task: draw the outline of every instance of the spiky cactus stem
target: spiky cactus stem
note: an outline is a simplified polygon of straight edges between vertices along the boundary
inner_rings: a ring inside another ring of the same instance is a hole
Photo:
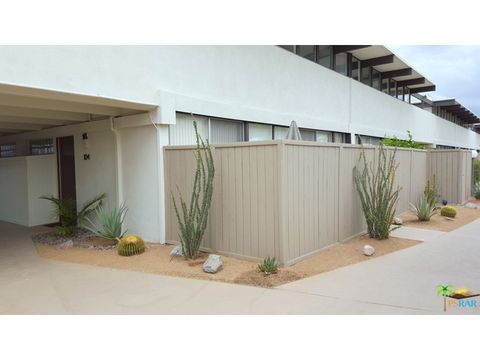
[[[213,191],[213,183],[215,170],[213,158],[210,145],[207,139],[205,143],[199,134],[196,121],[193,124],[195,130],[197,147],[195,151],[196,165],[195,175],[190,202],[188,206],[180,193],[179,197],[181,212],[179,210],[174,196],[172,196],[175,211],[180,230],[179,234],[183,252],[185,259],[194,259],[198,256],[202,240],[207,226]]]
[[[370,237],[378,239],[387,239],[389,236],[390,228],[395,212],[399,194],[400,188],[394,185],[395,179],[395,175],[398,165],[395,161],[396,150],[388,157],[386,151],[381,144],[375,167],[367,162],[364,148],[359,158],[363,163],[361,171],[356,166],[354,169],[354,179],[361,203],[367,225],[367,229]]]

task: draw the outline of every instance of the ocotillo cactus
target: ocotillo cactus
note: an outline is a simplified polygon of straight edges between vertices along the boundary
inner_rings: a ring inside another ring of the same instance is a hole
[[[179,199],[181,212],[173,195],[172,196],[175,211],[179,226],[179,231],[184,257],[188,259],[195,259],[198,255],[203,237],[208,221],[209,211],[212,199],[214,175],[215,171],[213,158],[210,145],[208,141],[204,142],[199,133],[195,120],[193,124],[195,130],[197,147],[195,151],[196,167],[191,199],[188,206],[180,193]]]

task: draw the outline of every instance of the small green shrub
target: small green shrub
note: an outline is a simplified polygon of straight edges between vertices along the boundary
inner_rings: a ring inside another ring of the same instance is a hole
[[[435,213],[436,205],[432,205],[425,196],[421,198],[420,198],[416,204],[410,204],[411,207],[413,212],[414,212],[417,217],[419,221],[429,221],[432,215]]]
[[[260,272],[262,272],[266,275],[274,274],[277,273],[278,269],[278,264],[274,256],[273,258],[272,258],[268,257],[264,259],[262,263],[258,265],[259,267]]]
[[[474,184],[473,189],[473,193],[474,197],[478,200],[480,200],[480,181],[478,181]]]
[[[145,245],[143,240],[140,236],[131,234],[132,235],[127,235],[122,238],[119,242],[117,246],[117,251],[119,255],[124,256],[130,256],[140,254],[145,251]]]
[[[52,213],[52,217],[60,222],[60,225],[56,229],[57,234],[61,236],[71,236],[75,234],[77,230],[77,226],[81,223],[94,211],[101,205],[107,194],[103,193],[88,201],[84,204],[81,210],[77,212],[77,205],[75,200],[71,199],[60,199],[53,196],[43,196],[39,199],[49,200],[54,206],[54,209]]]
[[[473,162],[473,180],[474,184],[480,182],[480,159],[474,159]]]
[[[408,129],[407,132],[408,140],[405,140],[399,139],[395,136],[390,138],[386,137],[383,141],[383,145],[387,146],[405,148],[425,149],[425,145],[424,144],[420,144],[414,141],[413,138],[412,134]]]
[[[455,208],[452,206],[451,206],[448,205],[441,208],[441,216],[450,217],[448,218],[453,218],[455,217],[457,212]]]
[[[95,211],[96,218],[97,222],[96,222],[90,218],[85,219],[90,223],[90,227],[85,227],[91,231],[98,236],[109,239],[120,241],[123,235],[125,235],[126,231],[122,231],[122,227],[125,217],[127,211],[127,207],[125,205],[121,205],[120,208],[111,210],[103,206],[99,206]]]

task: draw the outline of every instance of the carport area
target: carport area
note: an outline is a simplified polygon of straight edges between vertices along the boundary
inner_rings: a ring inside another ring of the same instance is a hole
[[[157,106],[153,104],[139,103],[109,98],[48,90],[5,84],[0,84],[0,204],[0,220],[26,226],[35,226],[54,222],[47,202],[38,198],[43,195],[52,195],[76,200],[78,208],[86,201],[103,192],[107,193],[107,204],[113,207],[124,201],[132,199],[130,225],[136,228],[141,217],[136,209],[135,199],[141,185],[134,184],[126,172],[130,170],[152,172],[149,178],[159,181],[158,170],[148,170],[156,160],[158,131],[163,130],[168,133],[168,127],[155,126],[155,113]],[[154,220],[155,229],[147,229],[147,237],[157,242],[160,236],[158,221]],[[155,204],[147,202],[145,206],[158,207],[160,194],[154,195]],[[136,148],[122,152],[122,144],[131,149],[131,142],[137,142]],[[153,154],[144,158],[143,153]]]

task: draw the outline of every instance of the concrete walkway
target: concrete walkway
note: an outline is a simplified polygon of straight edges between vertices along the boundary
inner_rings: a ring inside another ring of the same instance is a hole
[[[0,222],[0,314],[7,314],[429,314],[442,312],[442,299],[435,294],[435,286],[443,282],[470,287],[474,290],[480,290],[478,262],[480,220],[458,231],[439,237],[438,241],[426,243],[375,259],[289,284],[275,289],[268,289],[140,273],[73,264],[39,258],[30,239],[30,235],[40,230]],[[464,310],[456,313],[472,313]]]

